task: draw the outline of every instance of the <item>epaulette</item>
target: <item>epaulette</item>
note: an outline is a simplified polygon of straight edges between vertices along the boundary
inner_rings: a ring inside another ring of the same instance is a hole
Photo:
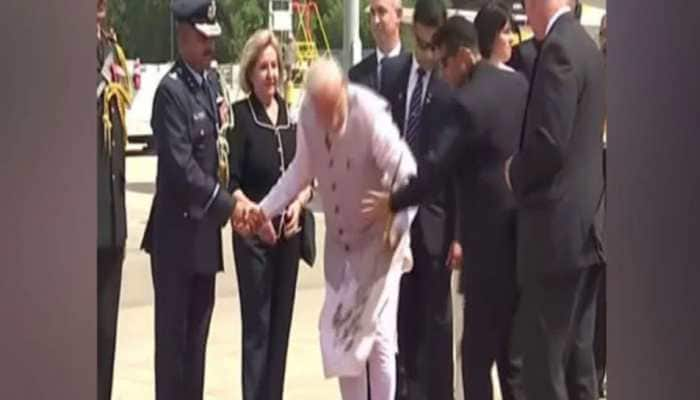
[[[177,66],[175,70],[181,79],[183,80],[190,90],[196,90],[199,86],[195,81],[195,80],[192,74],[189,70],[187,70],[181,66]]]

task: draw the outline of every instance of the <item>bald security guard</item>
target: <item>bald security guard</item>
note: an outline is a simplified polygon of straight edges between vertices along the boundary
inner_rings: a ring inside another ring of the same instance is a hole
[[[177,40],[180,57],[160,83],[155,96],[151,123],[157,147],[158,163],[155,194],[142,247],[150,253],[155,297],[155,374],[156,400],[202,400],[203,394],[206,345],[215,299],[215,274],[223,270],[221,229],[234,214],[235,202],[226,190],[227,182],[218,159],[226,159],[218,142],[218,130],[221,119],[216,106],[216,86],[209,68],[214,54],[213,39],[222,32],[216,20],[216,3],[211,0],[174,0],[170,5],[177,23]]]

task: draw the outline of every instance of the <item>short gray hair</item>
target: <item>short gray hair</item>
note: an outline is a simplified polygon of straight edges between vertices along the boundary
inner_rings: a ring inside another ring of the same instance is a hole
[[[344,82],[345,78],[343,70],[337,61],[333,58],[329,56],[323,56],[313,62],[307,71],[306,82],[306,95],[312,95],[326,82],[330,79],[338,79]]]
[[[247,41],[242,51],[239,66],[239,85],[242,91],[247,94],[251,93],[253,89],[250,80],[250,74],[258,60],[261,54],[268,46],[272,46],[277,56],[279,82],[284,82],[284,68],[282,64],[281,49],[278,40],[271,30],[262,29],[255,32]]]

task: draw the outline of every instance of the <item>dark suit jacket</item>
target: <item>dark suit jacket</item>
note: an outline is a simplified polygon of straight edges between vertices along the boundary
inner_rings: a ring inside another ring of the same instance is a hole
[[[517,71],[523,74],[530,83],[538,51],[536,43],[534,39],[529,39],[522,42],[513,48],[512,54],[511,58],[507,64]]]
[[[415,220],[412,226],[412,243],[421,244],[431,257],[445,257],[450,243],[456,239],[456,226],[455,221],[456,203],[453,181],[449,180],[440,191],[422,201]],[[422,110],[419,131],[414,151],[414,155],[420,168],[421,160],[435,143],[441,132],[437,130],[450,104],[452,91],[447,83],[438,77],[434,71],[428,84]],[[396,57],[387,60],[382,69],[382,87],[380,93],[390,104],[393,118],[403,137],[404,131],[406,108],[406,101],[412,94],[408,92],[408,84],[413,60],[413,56],[409,53],[404,53]]]
[[[529,99],[522,135],[521,149],[514,157],[510,169],[511,182],[519,205],[519,264],[529,273],[561,271],[588,267],[602,262],[602,250],[599,233],[594,224],[594,217],[600,203],[603,188],[602,137],[605,101],[604,65],[600,50],[570,12],[559,18],[542,44]]]
[[[156,191],[142,247],[151,253],[158,267],[179,269],[184,273],[215,273],[223,268],[221,241],[221,227],[228,221],[235,203],[225,186],[219,185],[217,176],[218,166],[216,119],[218,115],[212,97],[208,96],[182,61],[178,61],[160,83],[155,95],[151,124],[157,142],[158,162],[156,181]]]
[[[379,80],[377,74],[377,53],[375,51],[363,59],[357,64],[350,68],[348,72],[348,77],[351,82],[364,85],[376,91],[379,91]]]
[[[465,263],[463,276],[468,279],[462,282],[478,284],[480,277],[515,275],[515,201],[503,178],[503,164],[517,147],[527,94],[527,82],[520,74],[505,71],[485,62],[480,62],[475,68],[467,84],[456,93],[450,110],[440,116],[448,121],[437,146],[426,155],[416,178],[391,196],[391,209],[397,210],[418,202],[451,175],[455,176],[460,195],[461,237]]]
[[[380,89],[380,78],[377,74],[378,67],[376,50],[372,52],[372,53],[363,59],[357,64],[350,68],[348,72],[348,77],[351,82],[364,85],[379,93]],[[405,54],[402,47],[399,56],[386,58],[384,62]]]
[[[97,201],[98,223],[98,249],[124,248],[127,235],[127,228],[125,198],[125,147],[124,128],[117,109],[117,102],[116,98],[110,102],[108,111],[110,120],[112,124],[111,143],[105,143],[103,116],[104,110],[104,91],[97,101]],[[103,40],[98,43],[98,85],[104,79],[99,73],[109,54],[115,51],[113,44],[107,40]]]

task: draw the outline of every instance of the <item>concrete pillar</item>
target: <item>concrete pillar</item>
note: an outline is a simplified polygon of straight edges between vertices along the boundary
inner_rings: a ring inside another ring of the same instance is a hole
[[[344,13],[345,19],[343,39],[343,56],[342,63],[344,68],[348,69],[353,65],[361,60],[362,54],[362,44],[360,38],[360,23],[361,13],[359,0],[344,0]]]

